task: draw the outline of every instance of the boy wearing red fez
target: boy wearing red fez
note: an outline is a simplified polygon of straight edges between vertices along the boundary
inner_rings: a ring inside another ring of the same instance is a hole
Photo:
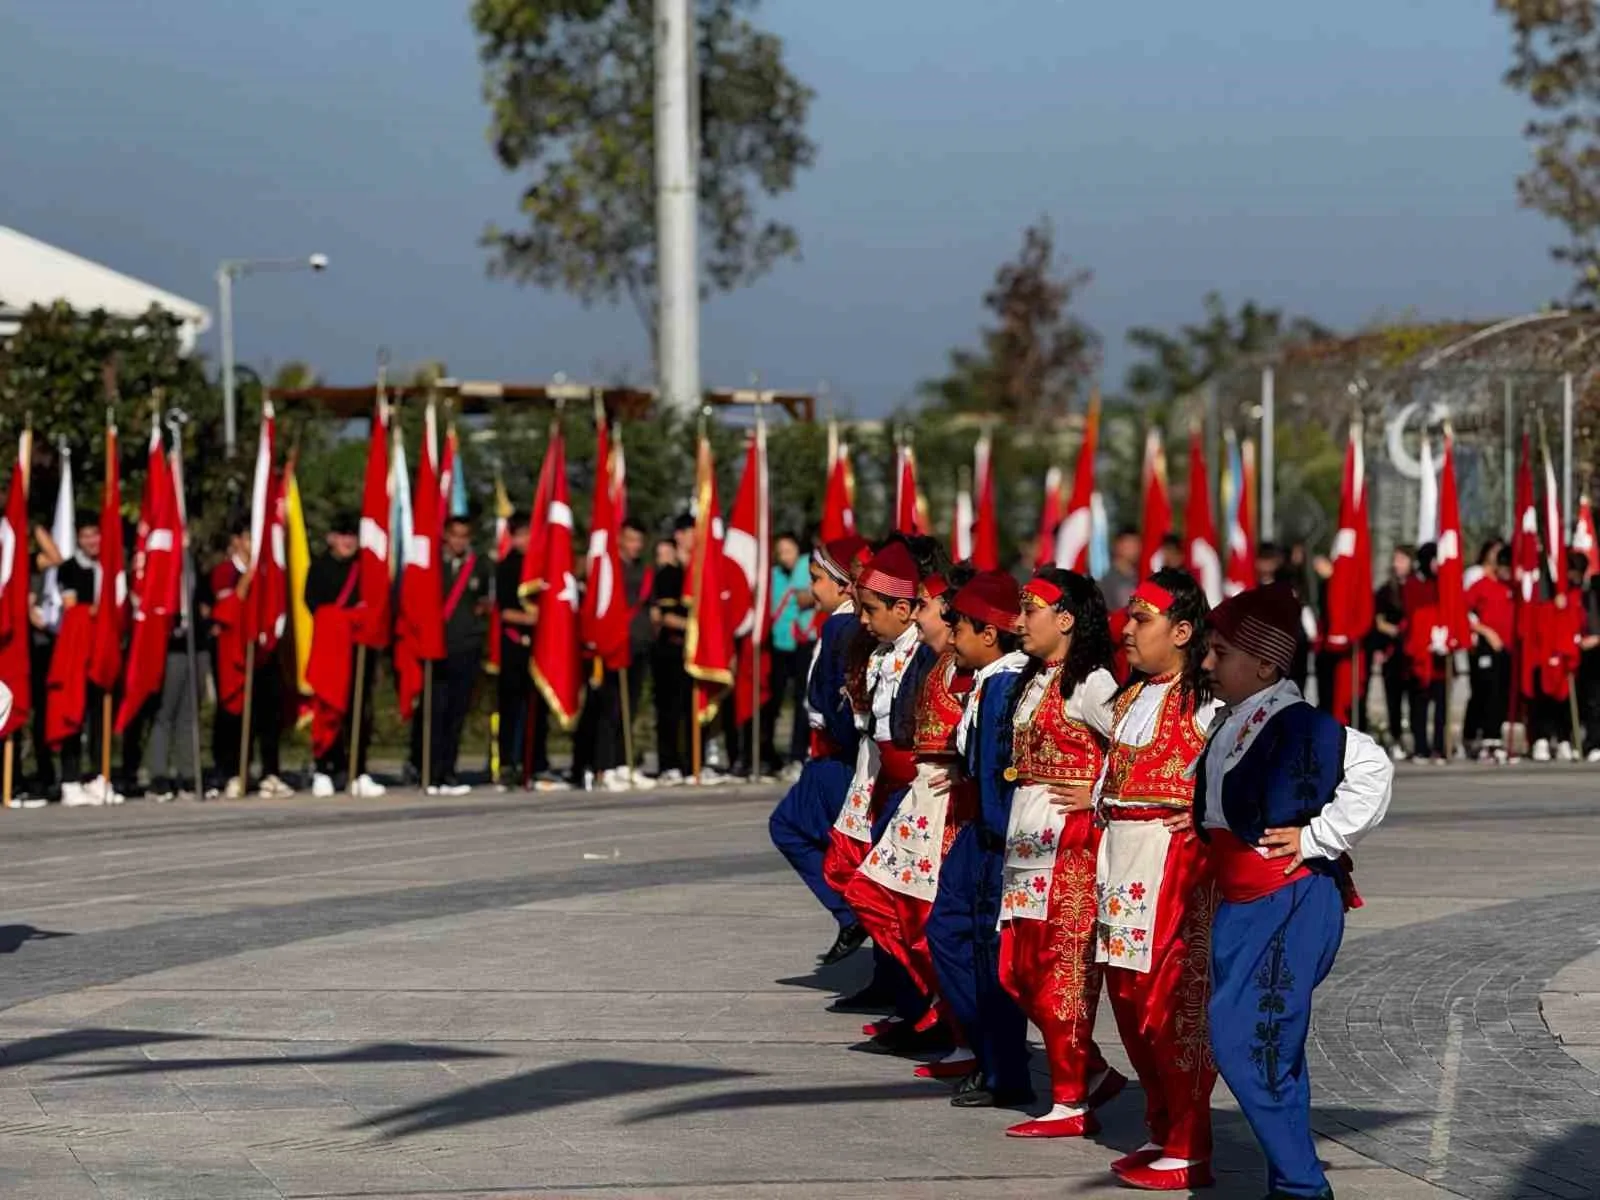
[[[1210,1097],[1216,1078],[1204,1019],[1209,970],[1203,951],[1217,897],[1205,850],[1192,834],[1193,768],[1214,708],[1202,669],[1207,601],[1199,585],[1187,571],[1163,568],[1134,590],[1123,638],[1132,675],[1113,703],[1113,732],[1093,800],[1103,831],[1097,857],[1097,955],[1123,1044],[1144,1090],[1149,1141],[1111,1166],[1125,1185],[1148,1190],[1180,1190],[1212,1183]]]
[[[1082,1137],[1100,1130],[1093,1110],[1116,1096],[1128,1081],[1106,1064],[1093,1038],[1102,974],[1095,960],[1095,872],[1100,834],[1091,813],[1092,787],[1099,774],[1112,721],[1111,702],[1117,689],[1108,616],[1101,590],[1088,578],[1056,567],[1044,567],[1023,587],[1017,630],[1029,662],[1018,681],[1013,719],[1011,764],[1003,774],[1016,785],[1006,834],[1000,940],[1000,981],[1041,1032],[1050,1070],[1053,1107],[1043,1117],[1008,1128],[1008,1136],[1031,1138]]]
[[[1305,703],[1288,674],[1292,666],[1299,605],[1289,585],[1276,584],[1232,597],[1213,613],[1206,670],[1222,707],[1196,768],[1195,822],[1199,836],[1209,843],[1221,894],[1212,929],[1212,991],[1208,1014],[1215,1060],[1264,1151],[1270,1197],[1333,1197],[1310,1133],[1310,1094],[1305,1051],[1314,989],[1330,971],[1341,941],[1346,907],[1359,904],[1350,885],[1349,848],[1381,821],[1390,800],[1393,770],[1389,757],[1372,739]]]
[[[1032,1103],[1034,1095],[1027,1065],[1026,1018],[1001,985],[999,970],[999,931],[1005,840],[1014,781],[1005,776],[1010,765],[1013,700],[1019,674],[1027,663],[1014,628],[1020,611],[1019,585],[1003,571],[982,571],[952,597],[947,615],[956,664],[974,675],[955,737],[961,770],[971,780],[978,801],[974,818],[950,843],[938,880],[937,891],[925,930],[942,1000],[976,1057],[976,1069],[959,1084],[951,1103],[958,1107],[1017,1107]]]
[[[852,572],[869,552],[866,540],[852,535],[819,546],[810,561],[811,587],[817,610],[828,615],[814,649],[807,682],[806,707],[811,734],[809,756],[799,779],[780,802],[769,820],[769,832],[774,844],[838,923],[836,941],[819,957],[824,966],[842,960],[861,946],[867,935],[842,897],[824,878],[823,861],[831,839],[831,831],[849,788],[859,737],[846,684],[846,654],[860,623],[852,599]]]

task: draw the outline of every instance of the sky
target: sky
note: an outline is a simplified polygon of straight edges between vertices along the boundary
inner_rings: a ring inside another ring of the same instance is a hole
[[[1210,288],[1350,329],[1379,317],[1484,318],[1530,310],[1565,291],[1547,251],[1559,230],[1516,206],[1514,180],[1527,163],[1524,103],[1501,85],[1510,39],[1489,0],[1353,0],[1315,7],[1264,0],[1088,5],[1061,0],[764,0],[760,21],[785,39],[793,71],[817,90],[811,125],[819,160],[771,210],[798,227],[803,255],[750,288],[711,300],[702,313],[702,375],[707,386],[827,387],[845,410],[878,416],[909,400],[918,381],[940,373],[950,348],[977,342],[984,292],[1032,219],[1051,218],[1061,255],[1095,274],[1081,311],[1106,340],[1105,384],[1114,390],[1130,360],[1125,330],[1195,320]],[[332,383],[368,379],[380,346],[401,364],[440,359],[460,378],[649,378],[648,346],[636,315],[488,278],[477,239],[486,222],[511,223],[521,184],[493,160],[466,1],[57,0],[0,6],[0,222],[213,307],[219,259],[327,253],[329,272],[251,277],[235,293],[239,358],[255,364],[308,360]]]

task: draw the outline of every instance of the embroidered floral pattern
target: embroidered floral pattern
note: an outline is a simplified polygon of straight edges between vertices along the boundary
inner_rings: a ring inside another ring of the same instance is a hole
[[[1183,956],[1177,991],[1174,997],[1173,1028],[1177,1049],[1174,1060],[1179,1069],[1189,1073],[1194,1085],[1196,1096],[1209,1095],[1216,1070],[1209,1032],[1208,1003],[1210,995],[1211,931],[1219,893],[1214,882],[1207,878],[1191,890],[1188,899],[1189,907],[1179,933],[1183,941]]]
[[[1096,855],[1092,847],[1060,851],[1050,897],[1050,966],[1045,999],[1057,1021],[1069,1025],[1069,1044],[1077,1046],[1091,1039],[1102,974],[1094,961],[1096,917],[1095,892]]]
[[[1141,969],[1148,959],[1145,931],[1150,922],[1152,911],[1145,882],[1141,880],[1096,883],[1096,898],[1098,914],[1097,935],[1105,960],[1112,965]]]
[[[1254,980],[1259,993],[1257,1008],[1259,1015],[1249,1053],[1251,1061],[1260,1069],[1267,1090],[1274,1100],[1281,1099],[1283,1041],[1282,1036],[1282,1019],[1287,1007],[1286,998],[1294,986],[1295,978],[1287,960],[1284,944],[1286,929],[1280,928],[1270,941],[1266,956]]]

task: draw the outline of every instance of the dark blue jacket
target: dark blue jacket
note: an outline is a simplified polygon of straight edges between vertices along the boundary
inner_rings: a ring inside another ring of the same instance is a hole
[[[810,675],[806,697],[808,706],[823,718],[823,730],[840,749],[838,756],[854,764],[859,735],[846,689],[846,672],[847,650],[860,623],[857,614],[850,612],[830,615],[823,624],[815,668]]]
[[[992,851],[1002,847],[1009,820],[1009,812],[1017,783],[1005,779],[1004,771],[1011,763],[1014,693],[1021,677],[1020,672],[1002,672],[989,677],[983,684],[976,723],[968,739],[966,755],[968,773],[978,786],[980,803],[978,825],[984,849]]]

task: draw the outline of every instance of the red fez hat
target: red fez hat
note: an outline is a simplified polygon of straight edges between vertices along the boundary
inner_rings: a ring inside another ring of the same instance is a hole
[[[857,586],[894,600],[904,599],[909,600],[915,599],[920,573],[915,559],[903,543],[896,541],[888,544],[868,562],[858,581]]]
[[[965,615],[974,621],[1008,630],[1012,628],[1020,612],[1020,589],[1015,579],[1005,571],[993,570],[979,573],[957,592],[950,606],[952,611]]]
[[[852,577],[852,568],[867,555],[870,549],[869,543],[863,538],[856,535],[847,535],[828,542],[816,550],[814,556],[819,567],[841,584],[850,584]]]
[[[1292,670],[1301,624],[1301,604],[1291,584],[1279,582],[1242,592],[1226,600],[1209,614],[1208,623],[1218,635],[1232,645],[1262,660],[1286,675]]]

